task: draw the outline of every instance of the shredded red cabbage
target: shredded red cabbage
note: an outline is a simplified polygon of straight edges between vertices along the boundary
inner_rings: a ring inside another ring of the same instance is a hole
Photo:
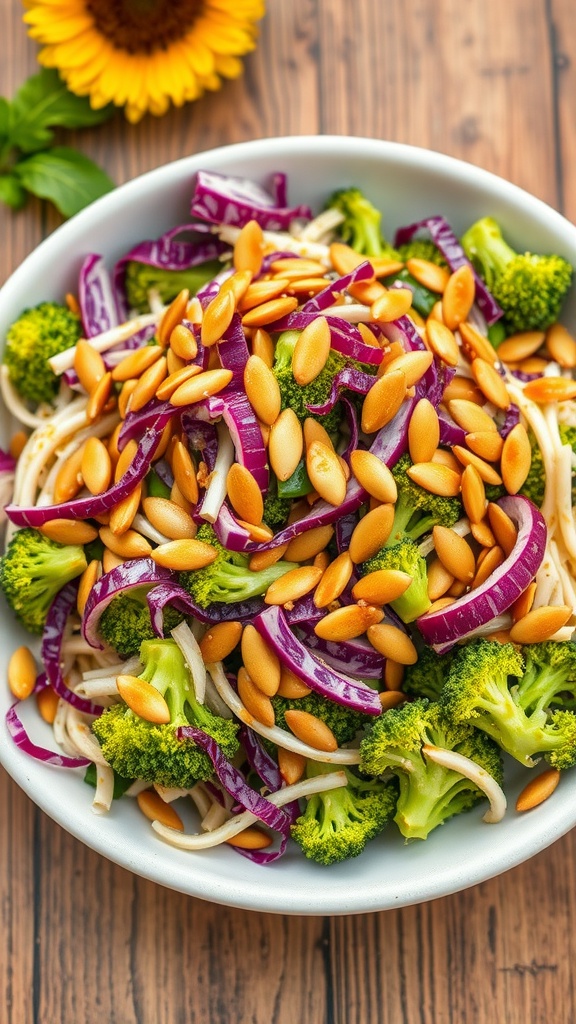
[[[153,588],[147,595],[147,601],[151,615],[152,626],[158,636],[163,636],[163,611],[168,604],[185,614],[193,615],[195,619],[205,624],[214,624],[221,621],[237,621],[248,622],[264,608],[264,601],[260,598],[227,604],[220,602],[214,602],[206,608],[199,606],[182,586],[173,579],[163,581]]]
[[[241,772],[229,762],[214,739],[201,730],[190,726],[184,726],[177,729],[177,737],[182,740],[190,740],[207,753],[213,765],[215,773],[226,792],[246,810],[252,813],[270,828],[282,834],[289,835],[290,820],[284,809],[276,807],[249,786]]]
[[[363,678],[381,679],[385,663],[385,659],[362,637],[343,642],[324,640],[315,634],[312,626],[302,624],[300,628],[304,634],[303,643],[308,649],[339,672]]]
[[[11,505],[6,506],[6,513],[13,523],[18,526],[38,527],[53,519],[67,518],[77,520],[97,516],[110,509],[130,494],[147,473],[161,438],[162,431],[169,420],[174,414],[174,406],[159,412],[140,438],[138,448],[133,460],[123,477],[105,492],[51,506],[33,506],[28,508]]]
[[[31,740],[16,710],[17,704],[13,704],[6,713],[5,719],[8,731],[14,743],[28,755],[37,760],[56,767],[71,768],[87,767],[91,762],[83,757],[73,757],[52,751],[36,744]]]
[[[89,254],[82,263],[79,276],[78,297],[85,336],[90,338],[117,326],[119,322],[118,309],[113,292],[109,274],[105,266],[102,256],[95,254]]]
[[[463,265],[469,265],[474,274],[476,285],[476,301],[490,326],[502,317],[503,312],[487,287],[467,257],[457,237],[448,223],[443,216],[432,216],[399,229],[396,233],[394,244],[396,247],[409,243],[418,232],[424,230],[428,231],[432,240],[444,257],[450,268],[453,272]]]
[[[333,280],[321,291],[303,305],[301,311],[305,313],[313,312],[317,314],[331,306],[337,301],[338,295],[349,289],[350,285],[373,278],[375,273],[369,260],[360,264],[349,273]]]
[[[383,351],[378,347],[366,344],[363,340],[358,328],[341,317],[331,314],[326,316],[330,330],[332,350],[360,362],[376,365],[380,364],[383,358]],[[297,310],[281,318],[269,325],[268,330],[275,332],[287,330],[302,330],[317,319],[318,313]]]
[[[333,379],[329,396],[322,405],[306,405],[309,412],[315,415],[327,415],[339,401],[342,390],[346,389],[365,396],[374,384],[376,379],[373,375],[365,373],[353,367],[345,367],[337,372]]]
[[[145,558],[127,560],[101,576],[92,587],[87,599],[82,620],[82,632],[85,639],[95,649],[104,649],[105,646],[98,633],[98,624],[103,611],[118,594],[134,589],[161,583],[172,580],[174,574],[169,570],[159,566],[151,559]]]
[[[41,658],[45,669],[48,682],[59,696],[72,706],[82,713],[98,716],[102,713],[102,708],[77,695],[68,688],[62,674],[62,657],[61,653],[65,627],[69,617],[76,605],[78,589],[78,580],[68,583],[55,597],[50,607],[46,620],[42,637],[41,650]]]
[[[382,710],[378,694],[358,681],[338,673],[316,658],[292,632],[282,609],[277,606],[270,606],[254,619],[254,626],[272,648],[281,661],[314,691],[334,702],[366,714],[379,715]]]
[[[269,481],[268,461],[261,430],[253,410],[244,391],[235,389],[232,382],[221,393],[205,400],[202,404],[213,420],[221,416],[228,427],[234,446],[238,463],[248,469],[254,477],[263,494],[267,493]]]
[[[275,199],[262,187],[253,181],[233,176],[229,176],[208,171],[198,171],[191,206],[191,214],[214,224],[228,224],[242,227],[251,220],[256,220],[263,229],[274,231],[287,229],[292,221],[297,218],[312,219],[312,212],[308,206],[302,205],[291,208],[286,206],[281,207],[277,205],[277,187]],[[283,195],[282,187],[279,194]]]

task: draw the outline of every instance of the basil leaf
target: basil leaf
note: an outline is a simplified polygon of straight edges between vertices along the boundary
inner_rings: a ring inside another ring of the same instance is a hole
[[[9,143],[27,153],[38,151],[50,145],[53,140],[52,127],[76,128],[96,125],[108,119],[114,111],[113,105],[96,111],[92,109],[88,98],[77,96],[70,92],[55,70],[45,68],[38,74],[30,77],[18,91],[11,104],[8,131]]]
[[[0,174],[0,201],[16,210],[22,208],[26,201],[26,192],[20,183],[17,177],[12,174]]]
[[[50,150],[34,154],[16,164],[13,170],[18,177],[23,187],[38,197],[50,200],[65,217],[70,217],[101,196],[114,188],[114,184],[105,172],[87,157],[72,149],[65,147],[57,147]]]

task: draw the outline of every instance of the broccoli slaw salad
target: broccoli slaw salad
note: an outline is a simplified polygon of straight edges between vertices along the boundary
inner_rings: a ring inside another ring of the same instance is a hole
[[[0,563],[0,588],[13,613],[32,637],[8,662],[8,685],[15,700],[5,718],[9,736],[26,754],[58,769],[75,770],[93,789],[93,811],[115,814],[116,800],[133,798],[159,838],[183,850],[198,851],[224,844],[262,865],[276,861],[292,841],[308,859],[327,866],[356,856],[387,827],[408,840],[424,839],[455,815],[470,811],[495,824],[507,813],[503,765],[507,757],[527,770],[516,810],[530,810],[549,796],[576,761],[576,528],[573,507],[576,464],[576,342],[562,322],[562,303],[572,284],[572,267],[559,255],[514,252],[495,220],[483,216],[459,238],[439,213],[398,230],[392,242],[384,238],[381,214],[357,186],[327,196],[322,212],[288,204],[286,175],[275,174],[268,186],[202,170],[194,180],[190,221],[132,249],[110,269],[96,253],[85,257],[73,293],[23,311],[7,332],[0,382],[3,400],[15,424],[8,452],[0,454],[6,549]],[[24,723],[20,702],[32,701],[54,736],[50,746],[39,746]],[[194,829],[185,828],[189,807],[195,810]]]

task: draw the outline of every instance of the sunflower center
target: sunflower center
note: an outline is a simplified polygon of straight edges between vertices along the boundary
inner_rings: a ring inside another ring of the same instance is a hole
[[[93,18],[97,29],[117,48],[132,54],[141,53],[149,54],[160,49],[167,49],[170,44],[187,33],[205,6],[204,0],[87,0],[87,9]]]

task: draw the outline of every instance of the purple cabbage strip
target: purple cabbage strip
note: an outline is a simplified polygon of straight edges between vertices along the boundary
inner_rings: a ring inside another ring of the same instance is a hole
[[[186,411],[182,416],[182,427],[189,443],[190,450],[199,452],[209,471],[213,471],[218,451],[218,438],[215,424],[195,419],[191,411]]]
[[[134,439],[139,443],[143,434],[156,424],[158,417],[167,417],[166,421],[170,418],[169,413],[173,416],[183,411],[166,401],[162,402],[156,399],[151,399],[145,406],[135,412],[128,412],[122,426],[118,439],[118,447],[121,452],[129,441]]]
[[[346,396],[342,396],[341,401],[349,430],[349,439],[345,449],[341,453],[344,460],[349,463],[351,453],[358,448],[359,440],[359,433],[358,414],[356,408],[353,404]]]
[[[378,694],[358,681],[336,672],[316,658],[291,631],[282,609],[277,606],[270,606],[255,619],[253,624],[260,634],[270,645],[282,662],[313,690],[330,700],[366,714],[379,715],[382,710]]]
[[[148,472],[165,426],[174,413],[174,406],[170,410],[159,414],[154,423],[149,426],[139,441],[139,446],[132,462],[121,479],[105,492],[51,506],[35,506],[26,508],[10,505],[6,507],[6,513],[15,525],[37,527],[52,519],[68,518],[78,520],[97,516],[110,509],[130,494]]]
[[[327,287],[315,295],[302,306],[301,312],[307,313],[312,312],[319,313],[333,305],[337,301],[337,297],[355,283],[368,280],[374,278],[374,270],[369,260],[360,264],[349,273],[330,282]]]
[[[105,645],[98,634],[98,624],[103,611],[117,595],[131,590],[165,582],[173,579],[173,574],[170,570],[157,566],[150,558],[138,558],[125,561],[100,577],[90,591],[85,607],[82,622],[82,632],[85,640],[95,649],[104,649]]]
[[[316,607],[311,594],[308,594],[294,602],[292,608],[284,607],[284,611],[287,622],[292,626],[304,623],[314,623],[320,620],[325,614],[325,609],[320,609]]]
[[[170,465],[165,458],[161,458],[155,463],[154,470],[158,477],[167,488],[172,488],[174,481],[174,476]]]
[[[48,612],[42,636],[41,651],[41,658],[44,665],[48,682],[59,696],[72,706],[82,713],[99,716],[102,712],[102,708],[73,693],[65,683],[61,670],[62,657],[61,653],[65,627],[69,617],[76,606],[78,587],[78,581],[71,581],[55,597]]]
[[[339,554],[349,549],[350,539],[355,528],[359,520],[357,513],[351,513],[342,517],[335,523],[335,536],[337,549]]]
[[[511,431],[520,421],[520,411],[517,405],[511,404],[509,408],[506,412],[505,418],[503,423],[499,430],[501,436],[504,440]]]
[[[380,364],[383,358],[383,353],[381,348],[377,346],[367,345],[363,340],[358,328],[341,317],[331,314],[326,316],[330,331],[332,348],[341,354],[360,362],[376,365]],[[271,324],[266,328],[272,332],[288,330],[301,330],[317,319],[318,313],[296,310]]]
[[[291,221],[297,218],[311,219],[312,213],[309,207],[303,205],[294,207],[278,206],[275,199],[263,188],[255,182],[238,177],[224,175],[208,171],[198,171],[191,206],[191,214],[214,224],[227,224],[242,227],[251,220],[255,219],[264,230],[279,231],[289,228]]]
[[[338,671],[365,678],[381,679],[385,660],[363,637],[341,643],[322,639],[316,635],[312,626],[303,624],[300,628],[305,636],[303,640],[305,647]]]
[[[476,284],[476,301],[490,326],[502,317],[503,312],[482,279],[475,270],[453,230],[443,216],[432,216],[397,230],[394,243],[396,247],[408,243],[420,230],[427,230],[432,240],[444,257],[453,272],[463,265],[468,265],[473,271]]]
[[[440,444],[449,446],[451,447],[455,445],[465,446],[466,442],[466,432],[452,420],[448,413],[441,410],[438,413],[440,429]]]
[[[156,268],[169,270],[182,271],[219,258],[222,253],[228,251],[229,247],[214,237],[209,240],[201,239],[197,241],[176,241],[177,234],[198,231],[199,227],[194,224],[183,224],[175,227],[155,240],[148,240],[141,242],[124,255],[116,264],[113,271],[113,284],[117,302],[122,315],[125,319],[129,313],[125,295],[125,278],[127,264],[132,261],[143,263]]]
[[[16,466],[16,460],[7,452],[0,448],[0,474],[9,474],[14,473]]]
[[[346,389],[365,396],[377,380],[375,376],[361,371],[353,367],[344,367],[333,377],[330,393],[326,401],[320,405],[307,405],[306,407],[311,414],[318,415],[327,415],[339,401],[341,392]]]
[[[44,763],[63,768],[75,768],[86,767],[91,763],[89,759],[82,757],[70,757],[35,744],[30,738],[16,710],[17,704],[13,704],[6,713],[5,721],[9,733],[16,746],[23,750],[23,752],[35,759]]]
[[[81,267],[79,277],[78,296],[84,330],[86,338],[90,338],[117,326],[119,322],[118,309],[108,271],[105,266],[102,256],[95,254],[90,254],[84,260]]]
[[[219,781],[228,794],[246,810],[252,813],[271,829],[287,836],[289,835],[290,818],[284,810],[272,804],[249,786],[241,772],[229,762],[214,739],[201,730],[190,726],[184,726],[177,729],[177,737],[182,740],[191,740],[201,749],[207,753],[213,765],[215,773]]]
[[[274,200],[275,205],[280,208],[288,206],[287,191],[287,175],[283,172],[274,172],[271,178],[271,184],[273,192]]]
[[[165,579],[147,593],[147,602],[150,610],[153,629],[159,637],[163,635],[163,611],[167,604],[187,615],[191,615],[200,622],[210,625],[223,621],[237,621],[248,622],[264,608],[264,602],[259,598],[227,604],[220,602],[214,602],[206,608],[199,606],[185,589],[173,579]]]
[[[233,377],[228,387],[231,388],[244,390],[244,370],[249,357],[248,347],[242,326],[241,315],[235,313],[230,324],[217,347],[221,363],[224,368],[232,371]]]
[[[232,382],[218,395],[205,399],[203,405],[212,418],[222,417],[228,427],[235,450],[237,461],[251,472],[263,494],[267,493],[269,482],[268,460],[263,441],[262,433],[254,412],[244,391],[236,390]]]
[[[255,771],[265,784],[270,792],[276,792],[283,787],[283,781],[277,764],[264,748],[257,734],[247,726],[243,724],[239,732],[239,738],[246,753],[247,759],[251,767]],[[292,824],[300,815],[300,809],[298,801],[294,801],[284,806],[284,810]],[[285,852],[285,842],[284,837],[279,851],[268,853],[267,862],[277,859]],[[239,848],[235,848],[240,852],[252,853],[252,851],[243,851]]]

